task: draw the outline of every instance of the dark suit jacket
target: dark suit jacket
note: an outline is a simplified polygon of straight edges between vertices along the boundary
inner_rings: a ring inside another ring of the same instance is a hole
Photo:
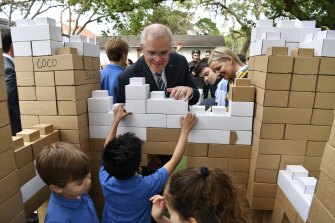
[[[189,104],[192,105],[196,103],[199,99],[199,92],[196,88],[192,80],[191,75],[189,71],[188,63],[185,57],[175,53],[171,53],[168,63],[165,68],[165,72],[167,81],[167,88],[179,86],[188,86],[193,88],[193,97],[189,100]],[[155,80],[152,75],[152,73],[149,68],[145,61],[143,56],[138,59],[138,61],[120,73],[118,77],[118,83],[116,95],[116,103],[125,103],[125,86],[129,84],[129,79],[133,77],[145,77],[146,83],[150,85],[150,91],[157,91],[159,90]]]
[[[22,131],[20,115],[20,113],[18,95],[16,77],[15,67],[13,62],[8,58],[4,56],[5,77],[7,89],[8,103],[10,119],[12,132],[13,137],[16,133]]]

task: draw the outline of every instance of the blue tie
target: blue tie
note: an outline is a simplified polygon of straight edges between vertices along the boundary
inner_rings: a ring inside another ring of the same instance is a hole
[[[165,91],[166,90],[166,86],[162,78],[162,75],[157,73],[155,73],[155,74],[157,78],[158,89],[161,91]]]

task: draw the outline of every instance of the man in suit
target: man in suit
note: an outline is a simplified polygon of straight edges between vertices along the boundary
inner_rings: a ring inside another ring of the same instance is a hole
[[[22,131],[19,104],[18,95],[16,79],[16,75],[14,63],[14,53],[12,41],[11,34],[9,30],[4,30],[2,33],[2,40],[3,52],[5,72],[5,77],[7,89],[8,104],[12,133],[13,137],[18,132]]]
[[[192,80],[186,58],[176,53],[171,52],[173,40],[172,38],[172,34],[169,28],[161,24],[153,24],[144,28],[141,34],[141,46],[143,54],[132,66],[122,72],[118,77],[117,96],[117,103],[125,103],[125,86],[129,84],[129,79],[133,77],[145,77],[147,84],[150,84],[150,91],[166,90],[168,96],[177,99],[185,98],[183,100],[188,100],[190,105],[196,104],[199,99],[199,92],[196,88]]]

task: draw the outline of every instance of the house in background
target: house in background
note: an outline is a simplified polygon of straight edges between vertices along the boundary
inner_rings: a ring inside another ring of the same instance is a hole
[[[192,61],[191,51],[198,48],[201,52],[201,58],[205,58],[204,57],[206,50],[210,50],[212,51],[215,47],[220,46],[225,46],[224,36],[199,35],[173,35],[174,40],[173,49],[174,51],[176,48],[178,43],[182,43],[182,48],[178,53],[186,57],[187,61]],[[132,35],[133,36],[119,36],[129,44],[130,50],[129,48],[128,58],[135,62],[142,54],[140,44],[140,36],[136,36]],[[97,36],[96,41],[100,48],[100,63],[103,65],[110,63],[104,50],[105,44],[108,37]]]

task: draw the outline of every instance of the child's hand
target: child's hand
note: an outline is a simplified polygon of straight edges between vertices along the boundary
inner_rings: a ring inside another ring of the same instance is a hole
[[[124,104],[119,104],[117,108],[113,110],[114,114],[114,121],[119,121],[126,117],[127,116],[132,114],[131,112],[127,112],[125,108],[124,109]]]
[[[153,218],[157,221],[158,221],[163,218],[163,214],[166,209],[166,206],[165,201],[163,196],[158,195],[154,195],[154,196],[150,198],[150,201],[152,201],[152,209],[151,214]]]
[[[181,131],[183,131],[187,133],[187,134],[191,131],[195,124],[197,120],[197,118],[195,114],[194,113],[190,113],[185,116],[182,116],[180,119]]]

